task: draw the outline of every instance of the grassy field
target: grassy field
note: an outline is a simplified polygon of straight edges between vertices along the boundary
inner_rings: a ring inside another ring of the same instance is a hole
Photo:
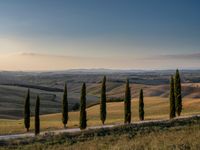
[[[165,150],[169,149],[178,150],[200,150],[200,127],[199,125],[200,121],[200,117],[193,117],[189,118],[174,120],[159,122],[140,124],[135,124],[120,126],[109,129],[97,129],[91,130],[75,133],[65,133],[58,135],[48,134],[43,136],[39,136],[35,138],[29,138],[21,139],[6,141],[1,141],[1,145],[0,149],[4,150],[8,149],[23,150],[45,149],[52,150],[62,150],[66,149],[73,150],[86,150],[84,149],[92,150],[96,149],[121,150],[127,150],[134,149],[138,150],[155,149]]]
[[[0,118],[3,119],[19,119],[23,117],[23,112],[25,97],[27,92],[27,88],[23,87],[15,86],[4,85],[0,85]],[[30,88],[31,94],[30,102],[31,104],[31,114],[34,115],[36,96],[39,95],[41,100],[41,114],[48,114],[57,113],[61,111],[61,108],[62,92],[53,92]],[[80,94],[73,91],[70,91],[68,94],[69,106],[69,110],[72,110],[73,106],[77,103],[79,103],[79,100]],[[96,96],[88,95],[88,103],[95,102],[99,99]]]
[[[62,81],[59,80],[59,84],[52,81],[55,85],[50,86],[49,84],[40,85],[23,85],[19,86],[15,85],[0,85],[0,119],[21,119],[23,116],[23,112],[25,96],[27,92],[27,88],[30,88],[31,92],[31,97],[30,101],[31,105],[31,114],[34,115],[34,109],[35,105],[36,95],[39,95],[41,99],[41,114],[52,114],[61,112],[61,108],[62,92],[60,92],[63,88],[64,80]],[[138,98],[140,89],[143,88],[145,97],[156,97],[169,98],[169,84],[154,85],[136,84],[131,83],[131,92],[133,98]],[[107,99],[123,99],[125,91],[125,83],[121,82],[107,82],[106,87],[107,85]],[[87,87],[87,105],[95,104],[99,102],[99,99],[101,91],[101,81],[93,82],[93,78],[91,82],[93,83],[86,83]],[[74,106],[80,102],[80,94],[82,82],[76,83],[68,83],[68,94],[69,110],[72,110]],[[199,83],[182,83],[182,94],[185,99],[199,99],[200,97],[199,93],[200,89]],[[57,91],[50,91],[55,88],[59,90]],[[51,83],[50,79],[48,83]]]
[[[168,118],[169,108],[169,102],[168,98],[154,97],[146,97],[144,101],[145,101],[145,120],[162,119],[166,119]],[[107,117],[106,124],[116,124],[123,123],[123,117],[124,111],[123,102],[113,102],[107,104]],[[24,133],[25,131],[23,124],[23,120],[11,120],[1,119],[0,122],[0,134],[1,134]],[[42,131],[46,130],[59,129],[63,128],[63,126],[61,120],[61,115],[62,114],[58,113],[56,114],[46,115],[42,115],[41,118],[41,129]],[[184,99],[183,102],[183,110],[182,115],[187,115],[200,114],[200,99]],[[99,117],[99,105],[97,105],[87,109],[88,119],[88,126],[100,125],[101,123]],[[71,112],[70,111],[69,116],[68,128],[73,128],[78,127],[79,123],[79,112]],[[132,122],[137,121],[138,121],[138,100],[133,98],[132,103]],[[33,123],[34,125],[33,118],[31,120],[31,127],[30,131],[33,132]]]

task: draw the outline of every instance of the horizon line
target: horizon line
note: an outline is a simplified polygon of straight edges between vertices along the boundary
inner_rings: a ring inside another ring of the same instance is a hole
[[[200,70],[200,68],[174,68],[160,69],[162,68],[158,69],[133,69],[129,68],[131,69],[116,68],[112,69],[114,68],[80,68],[76,69],[70,68],[70,69],[54,70],[0,70],[0,72],[22,72],[26,73],[33,72],[37,73],[38,72],[45,72],[43,73],[48,72],[92,72],[90,71],[95,72],[95,71],[100,72],[132,72],[132,71],[137,72],[148,71],[146,72],[151,71],[172,71],[178,69],[183,71],[186,70],[186,71],[189,70],[196,71]]]

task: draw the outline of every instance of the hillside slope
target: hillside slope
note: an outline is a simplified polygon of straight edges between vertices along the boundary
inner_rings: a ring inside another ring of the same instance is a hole
[[[23,117],[23,109],[24,101],[27,89],[28,88],[16,86],[0,85],[0,118],[9,119],[19,119]],[[62,92],[56,92],[44,90],[35,89],[31,88],[31,105],[32,115],[34,110],[35,100],[36,95],[39,94],[41,98],[41,114],[48,114],[61,112],[61,108]],[[131,84],[131,90],[133,98],[137,98],[139,94],[140,89],[143,88],[145,97],[158,97],[169,98],[169,85],[151,85],[135,84]],[[196,99],[200,98],[200,92],[199,94],[200,88],[199,83],[183,83],[182,86],[182,94],[185,99]],[[107,95],[108,99],[117,98],[124,98],[125,86],[123,83],[119,83],[107,82]],[[99,100],[101,85],[100,83],[87,83],[87,103],[88,105],[97,103]],[[69,110],[71,111],[73,106],[80,101],[80,92],[81,84],[68,84],[69,91],[68,89],[69,105]]]
[[[32,116],[34,111],[35,99],[36,95],[39,94],[41,98],[41,114],[46,114],[57,113],[61,112],[61,103],[63,86],[66,81],[68,85],[69,107],[70,112],[73,106],[80,102],[80,92],[82,83],[86,81],[87,89],[87,105],[98,103],[99,99],[101,87],[101,80],[105,74],[107,78],[107,95],[108,99],[124,98],[125,82],[128,77],[132,88],[132,97],[136,99],[141,88],[145,89],[144,90],[144,97],[160,97],[167,98],[169,95],[169,78],[174,72],[173,70],[153,71],[138,71],[100,70],[68,70],[70,71],[52,72],[0,72],[0,118],[9,119],[19,119],[23,117],[23,106],[26,93],[28,88],[32,89],[31,90],[31,104]],[[199,83],[200,81],[200,70],[182,70],[181,72],[183,92],[183,97],[189,99],[200,98],[200,93],[199,95],[200,87]]]
[[[145,120],[164,119],[168,119],[169,117],[169,102],[168,98],[154,97],[147,97],[144,99],[145,107]],[[122,102],[113,102],[107,104],[107,117],[106,124],[120,124],[124,122],[124,103]],[[26,131],[23,124],[23,120],[2,120],[1,118],[0,123],[0,134],[22,133]],[[57,114],[43,115],[41,117],[41,131],[47,130],[58,129],[63,129],[63,125],[61,120],[61,115],[62,114],[58,113]],[[184,99],[183,102],[183,110],[182,115],[191,115],[200,114],[200,99]],[[99,105],[97,105],[87,109],[87,117],[88,123],[87,121],[88,126],[92,126],[101,125],[99,110],[100,110]],[[68,128],[77,128],[79,125],[79,112],[70,112],[69,115]],[[138,99],[133,99],[132,102],[132,122],[137,121],[138,121]],[[33,131],[34,124],[33,117],[31,123],[31,129],[29,130]]]

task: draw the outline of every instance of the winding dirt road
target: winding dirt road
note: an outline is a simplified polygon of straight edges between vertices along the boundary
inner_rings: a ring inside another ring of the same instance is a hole
[[[23,134],[18,134],[4,135],[0,135],[0,140],[5,140],[16,139],[20,138],[33,137],[35,136],[34,133],[25,133]],[[40,135],[43,135],[51,133],[55,135],[57,135],[63,133],[73,133],[80,132],[82,131],[78,128],[74,128],[70,129],[64,129],[48,131],[41,132]],[[124,124],[117,124],[113,125],[105,125],[89,127],[85,130],[97,129],[110,128],[111,128],[119,126],[121,126]],[[131,123],[134,124],[144,124],[155,123],[166,122],[170,120],[168,119],[164,119],[166,120],[149,120],[137,122]],[[192,116],[182,116],[174,119],[172,120],[187,119],[195,117],[200,117],[200,115],[194,115]]]

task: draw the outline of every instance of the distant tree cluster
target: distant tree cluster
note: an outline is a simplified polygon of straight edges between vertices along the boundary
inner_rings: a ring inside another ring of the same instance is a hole
[[[181,81],[180,76],[178,69],[177,68],[175,76],[171,76],[170,83],[170,97],[169,95],[170,103],[170,110],[169,115],[170,119],[175,118],[173,117],[179,116],[181,115],[182,107],[181,85]],[[87,84],[83,83],[81,91],[80,101],[80,105],[77,103],[75,104],[73,109],[75,110],[80,109],[80,117],[79,126],[81,130],[85,129],[87,126],[87,122],[86,101],[86,85]],[[125,88],[124,107],[124,123],[128,124],[131,123],[131,88],[129,84],[129,80],[127,79]],[[102,82],[100,100],[100,119],[103,125],[104,124],[105,124],[107,112],[106,105],[107,100],[106,95],[106,76],[104,76]],[[65,82],[62,103],[62,122],[65,128],[67,127],[68,119],[69,119],[68,114],[68,98],[67,89],[67,85]],[[25,100],[24,109],[24,125],[28,133],[30,126],[30,113],[31,115],[30,108],[30,90],[28,89]],[[36,98],[35,111],[35,135],[38,135],[40,132],[40,98],[38,94]],[[144,119],[144,100],[143,89],[141,89],[139,95],[139,109],[138,107],[139,113],[139,118],[142,122]]]

